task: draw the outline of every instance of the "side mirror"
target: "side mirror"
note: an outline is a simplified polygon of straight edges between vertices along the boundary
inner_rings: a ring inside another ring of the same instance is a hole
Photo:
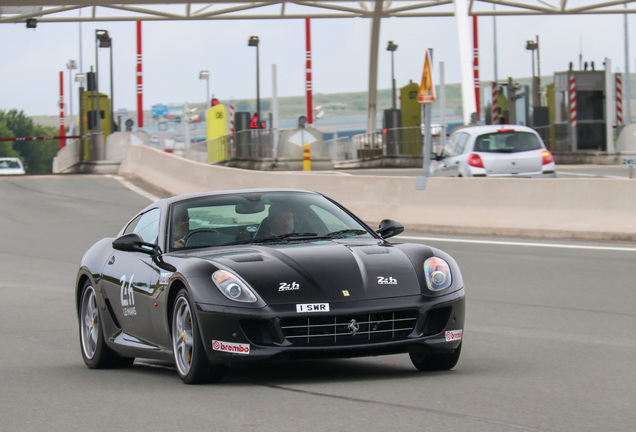
[[[389,219],[385,219],[380,222],[379,228],[376,232],[384,239],[392,237],[401,233],[404,231],[404,225],[397,221]]]
[[[152,255],[155,249],[155,245],[148,243],[144,242],[142,238],[138,234],[134,233],[130,233],[122,236],[114,240],[112,243],[113,248],[120,251],[131,252],[140,252]]]

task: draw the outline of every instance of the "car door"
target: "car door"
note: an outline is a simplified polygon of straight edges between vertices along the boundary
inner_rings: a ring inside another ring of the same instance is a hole
[[[453,133],[444,149],[442,153],[443,158],[439,162],[440,165],[436,174],[437,175],[445,177],[456,177],[460,175],[463,155],[464,150],[469,137],[467,133],[458,131],[458,132]]]
[[[156,339],[150,314],[160,287],[158,283],[160,276],[160,270],[153,261],[150,255],[142,252],[113,250],[103,270],[103,286],[113,312],[124,334],[121,336],[127,344],[136,346],[150,348]],[[150,243],[157,243],[159,228],[159,209],[152,209],[134,218],[125,229],[123,234],[135,233],[141,236],[144,241]]]

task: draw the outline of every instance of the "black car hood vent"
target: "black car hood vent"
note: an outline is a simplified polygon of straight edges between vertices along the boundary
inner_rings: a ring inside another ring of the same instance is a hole
[[[367,299],[387,298],[421,294],[421,290],[416,272],[411,261],[403,251],[396,247],[383,245],[372,246],[368,245],[360,246],[343,244],[339,242],[316,242],[302,244],[267,246],[250,246],[250,253],[227,256],[209,256],[205,258],[231,269],[253,287],[267,303],[274,304],[357,301]]]

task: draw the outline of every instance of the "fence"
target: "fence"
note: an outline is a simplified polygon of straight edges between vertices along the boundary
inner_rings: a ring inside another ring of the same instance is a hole
[[[387,129],[383,132],[356,135],[351,138],[347,137],[337,138],[324,142],[325,153],[329,155],[333,162],[370,159],[378,156],[409,155],[422,156],[424,138],[420,127]],[[229,135],[198,143],[193,145],[186,149],[185,158],[205,163],[236,159],[256,159],[273,158],[275,153],[274,144],[276,135],[281,131],[270,129],[257,129],[235,132],[233,141]],[[432,152],[439,153],[444,143],[441,126],[434,125],[431,132],[432,136]]]
[[[185,150],[185,158],[205,163],[211,162],[212,163],[228,160],[237,159],[255,159],[272,158],[274,154],[273,144],[275,135],[279,131],[271,129],[266,130],[262,129],[255,129],[236,132],[232,140],[232,135],[228,135],[205,141],[192,145]]]

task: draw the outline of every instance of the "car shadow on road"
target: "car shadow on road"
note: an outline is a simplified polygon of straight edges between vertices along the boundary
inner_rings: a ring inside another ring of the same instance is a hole
[[[228,368],[219,384],[228,385],[256,384],[270,386],[279,386],[291,384],[306,384],[324,382],[357,382],[387,380],[412,379],[416,376],[426,376],[431,377],[458,373],[455,371],[431,372],[418,372],[411,364],[407,354],[404,359],[399,356],[384,357],[381,361],[376,358],[346,359],[302,360],[279,362],[268,362],[237,365]],[[172,364],[148,361],[136,361],[133,369],[160,375],[169,374],[177,374]]]

